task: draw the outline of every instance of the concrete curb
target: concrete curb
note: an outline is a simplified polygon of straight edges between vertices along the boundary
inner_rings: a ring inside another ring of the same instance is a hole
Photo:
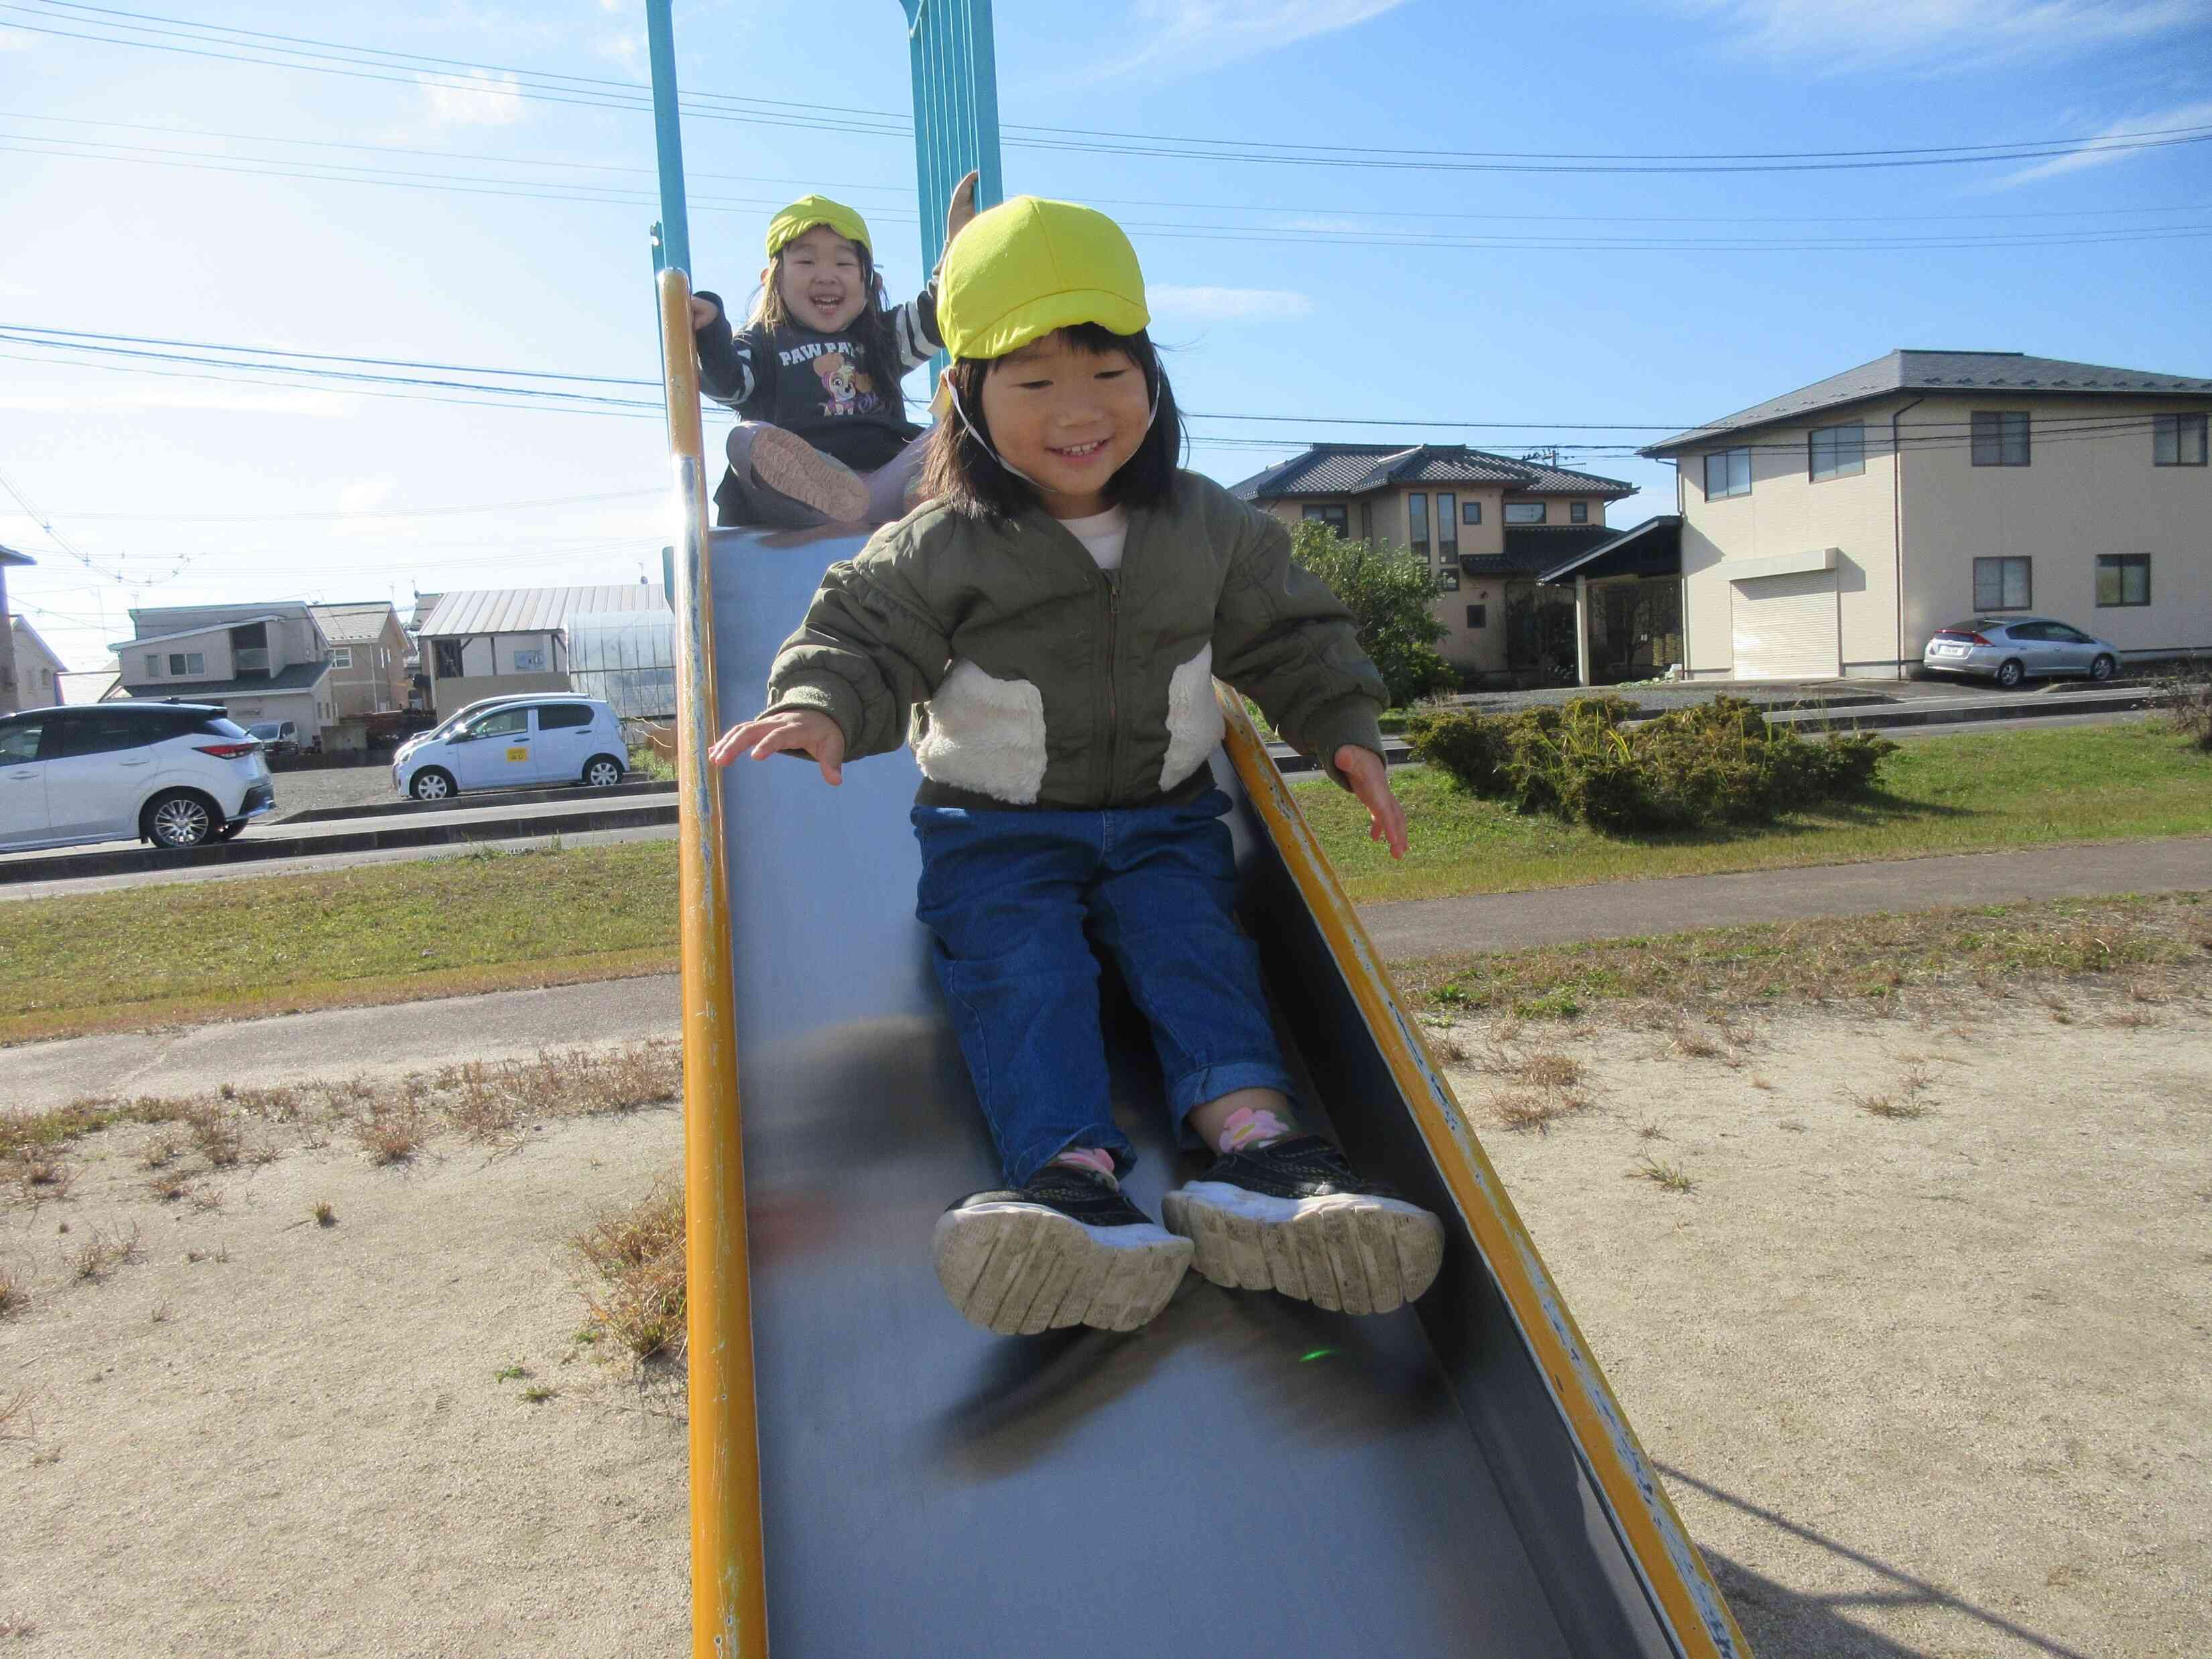
[[[659,793],[674,793],[674,781],[653,780],[641,782],[627,782],[608,788],[590,788],[579,783],[543,790],[487,792],[438,801],[404,799],[354,806],[306,808],[273,819],[274,823],[287,825],[467,809],[480,805],[489,808],[555,803],[581,799],[594,800],[621,799]]]
[[[0,861],[0,884],[57,880],[240,863],[269,862],[329,854],[652,827],[676,823],[678,811],[673,798],[665,801],[607,805],[569,812],[487,816],[436,824],[405,823],[294,836],[255,837],[250,830],[236,840],[181,852],[160,851],[143,846],[100,848]]]

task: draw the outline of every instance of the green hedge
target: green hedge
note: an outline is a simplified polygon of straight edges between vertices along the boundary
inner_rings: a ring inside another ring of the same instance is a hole
[[[1752,704],[1726,696],[1632,726],[1625,723],[1637,706],[1614,696],[1597,696],[1498,717],[1457,711],[1424,712],[1408,718],[1406,735],[1415,753],[1480,797],[1509,799],[1522,811],[1542,811],[1611,832],[1649,832],[1768,822],[1791,808],[1849,797],[1869,790],[1896,744],[1869,734],[1836,735],[1808,743],[1785,728],[1770,726]]]

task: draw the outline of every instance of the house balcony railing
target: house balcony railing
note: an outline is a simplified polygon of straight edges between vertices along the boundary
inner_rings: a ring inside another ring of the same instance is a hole
[[[251,672],[268,673],[270,670],[270,653],[267,647],[240,648],[233,652],[236,672],[241,674]]]

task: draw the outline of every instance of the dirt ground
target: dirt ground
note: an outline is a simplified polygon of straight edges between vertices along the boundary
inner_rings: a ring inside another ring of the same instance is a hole
[[[276,799],[276,819],[310,808],[346,807],[383,804],[401,799],[392,786],[390,750],[380,750],[378,760],[373,763],[281,770],[275,773],[272,781]]]
[[[1958,1004],[1924,1020],[1804,1013],[1750,1028],[1590,1031],[1462,1025],[1459,1091],[1623,1401],[1763,1659],[2197,1658],[2212,1647],[2212,1003],[2140,1005],[2109,997]],[[556,1645],[570,1656],[679,1654],[686,1640],[684,1438],[672,1407],[588,1342],[566,1240],[602,1210],[642,1198],[680,1154],[675,1112],[553,1122],[501,1153],[447,1138],[408,1165],[374,1169],[346,1136],[210,1175],[169,1203],[149,1194],[141,1125],[82,1142],[65,1199],[0,1208],[0,1265],[28,1294],[0,1328],[1,1632],[24,1655],[500,1655]],[[84,1247],[133,1236],[137,1252],[92,1282],[76,1276]]]

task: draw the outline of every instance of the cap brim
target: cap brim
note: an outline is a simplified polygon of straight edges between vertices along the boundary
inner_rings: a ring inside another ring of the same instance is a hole
[[[1133,335],[1149,327],[1149,313],[1144,304],[1121,295],[1098,289],[1077,289],[1033,298],[956,342],[947,341],[948,349],[957,357],[988,359],[1004,356],[1062,328],[1093,323],[1119,335]]]

